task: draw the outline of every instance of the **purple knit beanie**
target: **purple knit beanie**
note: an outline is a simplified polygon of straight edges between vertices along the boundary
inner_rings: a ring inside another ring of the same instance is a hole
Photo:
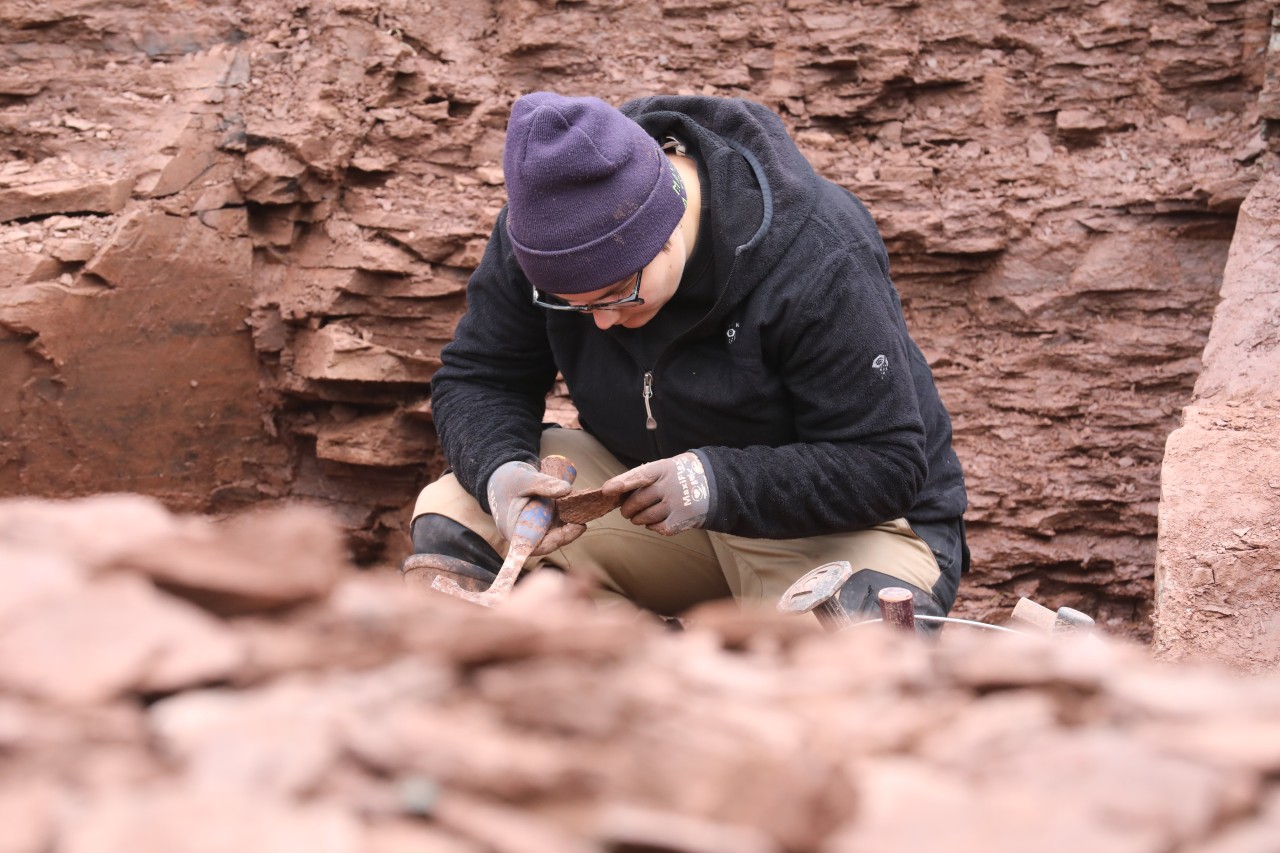
[[[593,97],[571,98],[539,91],[520,98],[513,104],[502,161],[508,193],[507,228],[519,265],[535,288],[553,294],[576,294],[601,289],[638,271],[656,256],[679,223],[687,206],[686,191],[659,145],[639,125],[606,103]]]

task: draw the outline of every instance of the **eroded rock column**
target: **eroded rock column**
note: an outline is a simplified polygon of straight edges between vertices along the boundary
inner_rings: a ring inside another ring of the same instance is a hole
[[[1280,668],[1280,286],[1280,176],[1271,174],[1257,184],[1242,207],[1204,360],[1205,366],[1195,388],[1195,402],[1184,410],[1184,425],[1169,437],[1163,466],[1156,585],[1155,653],[1167,659],[1211,659],[1250,671]]]

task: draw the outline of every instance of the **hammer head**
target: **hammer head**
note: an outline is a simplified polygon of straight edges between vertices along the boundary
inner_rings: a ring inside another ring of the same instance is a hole
[[[781,598],[777,606],[778,611],[786,613],[803,613],[811,611],[833,599],[853,574],[851,565],[845,561],[835,561],[823,565],[807,573],[790,586]]]

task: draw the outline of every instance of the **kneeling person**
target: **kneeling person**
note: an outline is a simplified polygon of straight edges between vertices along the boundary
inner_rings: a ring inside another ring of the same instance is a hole
[[[857,572],[841,594],[847,610],[871,611],[883,586],[910,587],[920,614],[946,615],[968,561],[962,517],[967,502],[961,468],[951,446],[951,426],[922,353],[909,336],[877,226],[854,195],[815,174],[772,111],[748,101],[703,97],[652,96],[614,108],[601,101],[542,92],[519,98],[513,108],[503,154],[508,198],[468,288],[468,305],[432,383],[432,410],[450,472],[421,492],[413,521],[414,552],[454,557],[484,573],[496,570],[516,519],[530,497],[567,495],[570,485],[538,472],[539,458],[555,453],[571,458],[579,472],[575,487],[628,495],[618,512],[586,525],[558,525],[531,559],[596,579],[602,599],[623,598],[667,616],[719,597],[772,606],[796,579],[822,563],[846,559]],[[548,428],[540,420],[557,372],[564,376],[583,429]]]

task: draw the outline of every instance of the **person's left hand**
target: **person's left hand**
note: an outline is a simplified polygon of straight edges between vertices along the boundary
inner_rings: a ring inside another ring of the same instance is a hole
[[[674,457],[654,461],[629,470],[606,481],[601,487],[602,493],[612,496],[633,492],[621,503],[621,514],[633,523],[666,535],[674,535],[685,530],[698,527],[706,520],[710,506],[709,482],[700,457],[695,452],[686,452]]]

